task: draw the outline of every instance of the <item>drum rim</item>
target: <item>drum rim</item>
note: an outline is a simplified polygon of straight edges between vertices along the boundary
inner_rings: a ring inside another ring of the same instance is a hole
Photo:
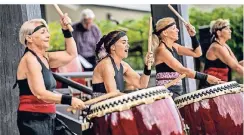
[[[239,84],[235,81],[230,81],[232,82],[228,82],[223,84],[216,85],[202,89],[191,92],[187,94],[185,94],[175,98],[174,100],[176,105],[179,109],[183,107],[192,103],[201,101],[202,100],[212,98],[226,94],[237,93],[244,92],[243,87],[243,85]],[[212,89],[218,86],[218,87],[227,86],[231,86],[229,85],[233,84],[237,86],[230,90],[224,90],[219,92],[215,91],[216,93],[212,94],[210,93],[211,94],[207,93],[206,95],[207,90],[211,89],[212,87]],[[197,98],[193,98],[192,100],[193,95],[195,97],[198,95],[198,96],[200,95],[204,95],[201,97]],[[184,97],[185,99],[186,97],[186,101],[182,101]],[[192,99],[188,99],[187,100],[187,95],[190,98]]]
[[[103,101],[100,102],[91,106],[91,110],[93,111],[96,110],[96,111],[89,114],[88,114],[87,118],[90,119],[94,118],[95,117],[101,117],[109,113],[127,110],[135,106],[143,104],[149,104],[154,102],[157,100],[167,98],[171,98],[173,94],[167,90],[164,86],[155,86],[157,87],[153,87],[145,89],[144,89],[123,95]],[[119,105],[113,106],[112,108],[111,104],[117,104],[117,102],[121,104],[121,102],[125,102],[126,99],[126,104],[129,104],[129,106],[125,106],[119,107]],[[137,96],[144,97],[143,100],[134,99],[133,96]],[[106,106],[106,108],[100,108],[103,107]],[[148,96],[149,95],[151,96]]]

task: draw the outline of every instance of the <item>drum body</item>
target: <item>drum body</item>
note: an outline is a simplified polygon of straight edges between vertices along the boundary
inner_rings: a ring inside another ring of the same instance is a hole
[[[225,85],[219,86],[215,86],[211,87],[201,90],[197,93],[188,94],[188,99],[184,95],[176,98],[175,100],[181,114],[183,118],[185,123],[189,126],[191,135],[207,135],[205,134],[214,135],[243,135],[243,96],[242,89],[236,85],[237,87],[233,86],[232,88],[227,88],[230,83]],[[215,88],[220,90],[213,92],[209,92],[209,98],[203,98],[198,101],[201,95],[207,97],[208,94],[205,92],[210,90],[214,91]],[[197,96],[193,100],[194,95],[199,95]],[[179,101],[184,104],[180,105]],[[236,83],[231,83],[234,84]]]
[[[150,98],[150,94],[145,94],[144,96],[139,92],[137,96],[130,96],[128,99],[128,95],[122,95],[125,96],[119,99],[114,98],[112,102],[101,104],[99,108],[97,105],[96,109],[100,108],[102,112],[103,108],[112,108],[120,106],[123,107],[116,112],[113,108],[113,112],[107,113],[99,117],[94,117],[90,120],[94,123],[93,124],[92,130],[94,134],[99,135],[180,135],[184,134],[183,129],[183,124],[181,118],[173,100],[172,100],[171,96],[165,97],[155,98],[158,94],[154,93],[154,97]],[[164,90],[165,94],[169,93]],[[137,94],[134,91],[133,93],[135,95]]]

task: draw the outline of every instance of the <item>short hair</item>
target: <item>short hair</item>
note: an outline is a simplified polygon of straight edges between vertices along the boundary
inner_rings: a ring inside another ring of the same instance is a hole
[[[230,24],[230,23],[228,19],[216,19],[218,20],[211,21],[210,26],[210,32],[211,34],[215,34],[217,31],[218,30],[224,27],[225,26],[231,25]]]
[[[22,45],[27,45],[25,41],[26,41],[26,36],[31,34],[31,32],[32,34],[36,26],[35,25],[36,23],[40,23],[44,25],[48,28],[48,26],[45,20],[43,19],[34,19],[24,22],[20,29],[19,34],[19,40]]]
[[[95,16],[94,12],[90,9],[85,9],[81,11],[81,20],[88,19],[89,18],[94,19],[95,17]]]

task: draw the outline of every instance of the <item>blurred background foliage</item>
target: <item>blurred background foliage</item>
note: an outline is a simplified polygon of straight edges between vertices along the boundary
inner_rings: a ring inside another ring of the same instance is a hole
[[[221,18],[230,20],[231,28],[233,29],[232,32],[232,39],[227,42],[227,43],[230,47],[239,61],[243,59],[243,6],[241,6],[237,8],[233,8],[227,7],[229,8],[222,8],[224,7],[214,9],[212,12],[204,12],[199,10],[195,8],[190,8],[189,12],[190,14],[189,15],[190,23],[194,25],[195,26],[197,31],[197,36],[199,32],[198,30],[199,26],[209,25],[212,20],[215,20]]]
[[[235,8],[226,7],[216,8],[210,12],[204,12],[195,8],[190,8],[189,11],[189,15],[190,23],[194,25],[196,27],[197,33],[198,38],[199,36],[199,26],[202,26],[209,25],[212,20],[215,20],[219,18],[228,19],[230,20],[230,24],[232,29],[232,36],[231,40],[227,41],[227,45],[228,44],[235,55],[236,57],[239,61],[243,59],[243,13],[243,6],[239,6],[241,7]],[[243,79],[242,75],[241,75],[236,72],[232,72],[232,80],[234,80],[240,83],[243,83]]]

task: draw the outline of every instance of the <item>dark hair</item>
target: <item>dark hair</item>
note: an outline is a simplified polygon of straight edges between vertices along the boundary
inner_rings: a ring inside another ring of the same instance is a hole
[[[126,35],[127,34],[123,31],[121,31],[115,30],[117,31],[113,31],[109,33],[106,35],[104,35],[96,45],[96,49],[95,52],[97,57],[99,58],[98,53],[99,55],[99,53],[102,49],[102,45],[104,45],[104,47],[107,53],[109,54],[111,53],[110,51],[110,47],[115,43],[122,37]]]

